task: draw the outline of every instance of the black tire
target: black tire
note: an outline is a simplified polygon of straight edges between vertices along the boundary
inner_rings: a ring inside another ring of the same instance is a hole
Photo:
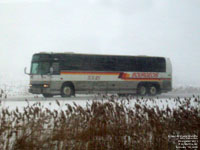
[[[72,97],[70,96],[75,95],[75,91],[72,85],[73,84],[67,83],[66,83],[62,86],[61,91],[61,96],[64,97]]]
[[[49,94],[43,94],[42,93],[43,97],[48,98],[53,97],[53,95]]]
[[[158,94],[158,90],[157,86],[153,85],[150,85],[148,89],[148,93],[149,95],[154,96]]]
[[[141,85],[139,85],[137,89],[137,94],[141,96],[145,96],[147,93],[147,86],[143,84]]]

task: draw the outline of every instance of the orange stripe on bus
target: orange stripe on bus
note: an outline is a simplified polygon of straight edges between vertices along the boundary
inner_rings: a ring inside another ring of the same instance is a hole
[[[121,73],[111,72],[61,72],[61,74],[67,74],[80,75],[91,75],[89,74],[96,75],[118,75]]]
[[[61,72],[61,74],[66,75],[117,75],[119,76],[120,75],[119,71],[118,73],[114,72]],[[125,76],[121,78],[120,76],[119,79],[120,79],[128,81],[135,81],[139,80],[146,81],[154,81],[167,80],[171,80],[171,78],[130,78],[130,76],[128,75]]]

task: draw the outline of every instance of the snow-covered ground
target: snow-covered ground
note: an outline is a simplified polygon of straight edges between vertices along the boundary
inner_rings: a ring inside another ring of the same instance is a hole
[[[91,103],[93,99],[94,100],[102,100],[104,96],[88,95],[76,95],[76,97],[66,98],[61,98],[60,96],[56,96],[52,98],[43,98],[42,95],[33,95],[29,93],[28,92],[28,81],[21,81],[13,82],[9,81],[11,82],[7,82],[4,84],[0,84],[0,90],[2,89],[4,92],[0,98],[1,105],[0,106],[2,108],[8,108],[11,110],[18,108],[20,110],[21,110],[28,105],[32,105],[35,103],[40,103],[42,107],[46,107],[53,110],[54,109],[58,110],[59,109],[65,109],[67,104],[73,105],[73,103],[75,103],[81,106],[85,107],[87,103]],[[166,93],[153,97],[144,97],[145,101],[145,105],[154,107],[159,106],[159,108],[164,108],[168,107],[173,108],[178,107],[177,101],[174,99],[180,98],[181,101],[185,98],[191,98],[191,103],[193,103],[194,98],[192,97],[200,95],[200,88],[198,87],[186,86],[178,86],[180,87],[175,87],[172,92]],[[136,103],[138,103],[137,98],[141,98],[142,97],[132,96],[128,98],[130,98],[130,107]],[[58,100],[60,104],[60,106],[57,105],[56,100]],[[119,100],[123,99],[127,98],[121,97],[120,96]],[[6,94],[7,98],[4,98]],[[200,107],[198,104],[197,107]]]
[[[181,93],[170,92],[172,93],[168,93],[153,97],[139,97],[135,96],[119,97],[116,95],[78,95],[75,97],[66,98],[62,98],[58,96],[51,98],[44,98],[40,95],[36,96],[31,95],[27,96],[11,96],[7,98],[0,99],[0,114],[6,114],[12,114],[11,117],[7,115],[7,116],[11,121],[14,127],[4,131],[4,135],[2,139],[10,142],[10,149],[12,149],[15,141],[16,143],[17,136],[13,134],[13,137],[10,138],[9,136],[15,129],[19,129],[16,123],[18,119],[15,115],[16,113],[24,117],[27,112],[31,114],[31,109],[34,108],[33,110],[37,110],[36,108],[40,107],[38,110],[46,110],[48,107],[47,111],[40,111],[46,113],[43,114],[49,115],[51,121],[52,115],[54,118],[54,111],[56,115],[61,109],[66,111],[60,111],[62,112],[70,111],[68,104],[72,106],[79,105],[84,108],[88,105],[92,104],[89,110],[92,110],[92,108],[95,108],[95,110],[101,110],[103,107],[94,107],[96,103],[91,104],[94,101],[105,102],[109,101],[116,107],[113,110],[124,112],[126,111],[129,112],[125,117],[130,116],[134,121],[129,124],[132,124],[136,122],[142,123],[138,119],[133,117],[136,116],[129,113],[131,112],[135,112],[140,115],[145,112],[146,117],[150,117],[149,112],[150,111],[150,114],[153,107],[153,111],[157,112],[159,115],[152,114],[156,116],[162,118],[168,114],[168,109],[171,113],[172,117],[173,117],[174,112],[178,112],[182,115],[181,107],[185,107],[184,111],[185,110],[190,110],[194,113],[194,108],[200,108],[200,94],[192,92],[193,93],[185,93],[179,94]],[[37,138],[43,136],[43,132],[48,138],[50,129],[47,133],[46,130],[48,124],[51,128],[54,122],[49,122],[47,118],[47,123],[42,121],[42,129],[38,130],[37,126],[33,129],[31,124],[29,127],[29,123],[23,122],[23,126],[29,130],[26,132],[20,132],[22,133],[20,138],[26,137],[27,138],[26,134],[32,132],[36,133]],[[130,132],[136,132],[135,128],[126,128],[122,130],[128,132],[121,132],[125,135]],[[83,127],[83,129],[87,128],[81,124],[85,121],[77,121],[79,122],[78,126]],[[76,121],[74,126],[74,124],[71,125],[70,131],[74,131],[73,127],[78,123]],[[167,128],[162,130],[167,132],[167,135],[170,135],[168,129],[169,129],[167,125]],[[117,100],[124,107],[118,107],[121,105],[115,105]],[[159,116],[162,109],[165,110],[163,116]],[[55,119],[57,123],[60,118],[56,116]],[[37,117],[33,119],[27,120],[29,121],[36,120],[37,123]],[[52,110],[53,114],[45,112]],[[138,135],[145,137],[142,132]],[[143,127],[147,127],[151,126],[151,123],[146,121],[150,125]],[[76,107],[76,110],[84,110],[82,109],[77,109],[81,107]],[[144,111],[145,107],[151,109],[147,109],[148,111]],[[150,130],[149,133],[152,136],[154,136]],[[58,133],[50,132],[50,135]],[[17,118],[14,122],[12,117]],[[114,133],[119,131],[115,128]],[[113,116],[118,116],[116,112]],[[166,121],[166,125],[170,124]],[[133,108],[132,110],[126,108]],[[42,136],[40,135],[43,130]],[[73,107],[70,107],[72,111]],[[143,109],[137,109],[141,107]],[[37,115],[41,117],[40,122],[42,117],[39,115]],[[92,114],[96,111],[92,111],[94,112],[90,114]],[[139,127],[139,132],[141,127]],[[58,129],[54,131],[59,131]],[[8,149],[7,147],[3,149]],[[178,109],[179,111],[174,110]],[[199,111],[196,112],[199,114]],[[158,129],[156,128],[157,133]],[[63,130],[62,132],[66,133]],[[107,109],[110,107],[106,107]],[[123,109],[124,111],[120,111]],[[99,111],[97,111],[100,115]],[[34,132],[38,131],[40,132]],[[41,114],[43,113],[38,113]],[[138,125],[137,128],[138,130]],[[18,138],[19,140],[19,135]]]
[[[10,110],[14,110],[17,108],[21,111],[23,111],[23,108],[29,105],[30,106],[36,103],[40,104],[44,109],[47,108],[52,110],[56,109],[57,110],[65,109],[67,108],[67,104],[74,105],[74,103],[83,107],[84,107],[88,104],[90,104],[93,100],[102,101],[102,100],[107,101],[107,98],[108,100],[110,96],[96,95],[78,95],[75,97],[66,98],[62,98],[58,96],[51,98],[43,98],[41,95],[37,96],[30,95],[26,96],[18,96],[20,97],[13,96],[6,98],[8,99],[2,98],[0,99],[1,103],[0,107],[3,108],[7,108]],[[123,97],[119,97],[115,96],[116,98],[114,99],[120,100],[124,99],[125,101],[128,97],[129,101],[128,107],[133,107],[136,103],[145,105],[146,106],[154,107],[154,108],[158,106],[159,108],[164,109],[168,107],[172,109],[178,108],[180,106],[180,102],[186,99],[190,102],[192,106],[200,108],[200,102],[194,102],[195,98],[197,98],[200,94],[196,93],[181,93],[183,94],[178,93],[174,93],[170,92],[172,93],[168,93],[153,97],[139,97],[135,96]],[[60,107],[57,103],[57,100],[60,104]],[[142,101],[140,100],[143,99]]]
[[[9,108],[9,110],[12,110],[18,108],[19,110],[23,110],[23,108],[29,105],[30,106],[36,103],[40,103],[42,107],[47,108],[52,110],[54,109],[58,110],[61,109],[65,109],[66,107],[65,103],[66,104],[74,105],[72,104],[75,103],[84,107],[88,101],[89,100],[93,98],[90,96],[76,97],[75,99],[74,97],[70,98],[62,98],[58,97],[50,98],[37,97],[29,96],[27,97],[14,97],[6,99],[2,99],[1,102],[1,107],[5,108]],[[58,100],[60,104],[60,106],[59,107],[57,103],[56,104],[56,100]]]

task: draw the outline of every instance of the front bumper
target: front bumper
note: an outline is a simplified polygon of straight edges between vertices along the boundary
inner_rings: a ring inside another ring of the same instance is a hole
[[[33,94],[49,94],[51,92],[50,87],[44,87],[44,84],[34,84],[29,88],[29,92]]]

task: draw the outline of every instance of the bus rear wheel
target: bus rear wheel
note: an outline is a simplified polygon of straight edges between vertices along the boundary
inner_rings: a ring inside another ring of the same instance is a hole
[[[154,96],[158,93],[158,89],[157,88],[155,85],[150,85],[148,91],[149,95]]]
[[[61,96],[64,97],[72,97],[70,96],[74,95],[75,92],[73,86],[71,84],[67,83],[65,83],[62,87],[61,92]]]
[[[147,87],[144,85],[139,85],[137,90],[137,94],[139,94],[141,96],[145,96],[147,93]]]

